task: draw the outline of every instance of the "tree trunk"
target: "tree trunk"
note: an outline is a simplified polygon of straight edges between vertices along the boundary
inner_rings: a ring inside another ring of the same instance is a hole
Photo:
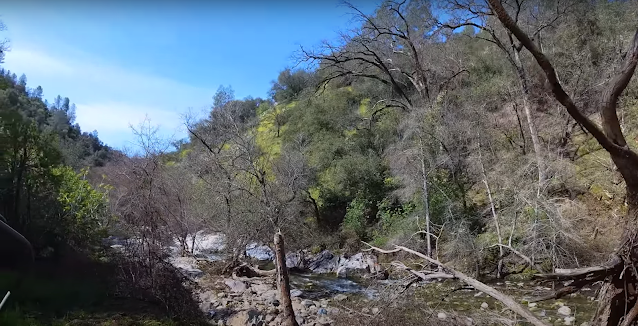
[[[277,232],[274,237],[274,241],[276,256],[277,280],[278,288],[280,292],[281,302],[283,309],[283,314],[282,325],[287,326],[298,326],[292,305],[290,293],[290,288],[288,272],[286,265],[284,241],[283,236],[281,232]]]
[[[624,263],[625,268],[623,272],[611,276],[609,281],[603,284],[598,297],[599,302],[596,314],[593,320],[593,325],[603,325],[607,326],[616,325],[632,325],[638,315],[637,297],[638,283],[638,277],[636,267],[638,263],[638,186],[635,182],[638,178],[638,162],[628,157],[611,156],[626,181],[626,201],[628,208],[622,240],[618,250],[616,253]]]
[[[500,225],[498,217],[489,185],[484,165],[482,158],[480,139],[478,148],[479,152],[479,159],[483,180],[486,190],[490,204],[491,211],[492,215],[495,225],[497,235],[499,251],[499,256],[497,270],[497,278],[500,279],[502,275],[503,263],[504,252],[503,243],[502,237],[500,229]],[[481,137],[478,134],[477,137]]]
[[[542,150],[538,134],[533,117],[529,97],[530,97],[529,84],[527,75],[520,59],[518,51],[514,48],[514,56],[517,67],[516,68],[521,84],[521,86],[523,93],[523,107],[528,125],[537,164],[538,174],[538,180],[537,197],[540,197],[540,190],[545,179],[545,171],[544,162],[542,156]]]
[[[423,199],[424,211],[426,227],[426,235],[427,253],[428,257],[432,257],[431,235],[430,224],[429,196],[428,191],[427,173],[425,163],[425,152],[423,148],[423,144],[421,139],[419,139],[421,155],[420,159],[423,184],[422,185]]]

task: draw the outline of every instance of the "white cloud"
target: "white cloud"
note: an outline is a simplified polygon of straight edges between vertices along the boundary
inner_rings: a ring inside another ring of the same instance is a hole
[[[27,75],[29,87],[43,86],[46,99],[52,100],[57,95],[70,98],[77,105],[76,119],[84,131],[97,130],[101,139],[111,146],[120,147],[126,140],[131,141],[133,137],[129,125],[138,125],[147,115],[153,125],[160,125],[162,133],[167,136],[177,133],[178,137],[185,136],[182,124],[181,113],[186,111],[188,107],[202,107],[209,104],[214,91],[188,85],[163,77],[139,73],[127,70],[115,65],[102,63],[83,55],[69,51],[69,55],[55,56],[37,48],[19,44],[12,44],[12,50],[6,54],[4,67],[19,75],[23,73]]]

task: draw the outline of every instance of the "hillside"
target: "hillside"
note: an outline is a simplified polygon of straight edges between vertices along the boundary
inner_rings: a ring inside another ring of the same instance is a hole
[[[638,35],[632,22],[638,13],[636,1],[508,2],[502,12],[493,0],[484,5],[462,1],[439,6],[425,1],[384,2],[371,17],[351,8],[361,23],[356,29],[343,33],[341,42],[301,50],[296,56],[309,65],[307,69],[285,68],[273,82],[269,98],[235,98],[232,88],[221,86],[213,97],[210,113],[203,119],[185,118],[189,138],[180,142],[160,138],[149,123],[133,130],[143,152],[127,156],[103,145],[95,133],[84,133],[74,121],[74,106],[59,96],[52,105],[42,100],[42,88],[28,89],[25,78],[2,69],[0,84],[0,211],[10,225],[31,240],[38,256],[65,256],[66,247],[89,256],[106,255],[99,241],[109,234],[138,240],[140,257],[109,261],[151,270],[138,290],[164,303],[176,300],[165,287],[153,288],[166,275],[176,275],[174,269],[164,275],[164,249],[177,243],[183,256],[195,256],[194,237],[200,231],[224,233],[231,269],[247,259],[245,247],[254,242],[271,246],[274,232],[283,232],[288,251],[307,249],[316,255],[326,249],[345,257],[373,246],[381,248],[407,247],[481,280],[527,280],[533,274],[609,263],[610,253],[626,264],[632,263],[638,188],[635,166],[638,137],[638,82],[632,77],[638,58]],[[387,260],[408,257],[379,255],[387,270],[401,274],[414,268],[431,274],[444,269],[415,263],[401,271]],[[613,303],[609,315],[596,314],[600,325],[610,325],[626,317]],[[621,292],[617,273],[595,278]],[[604,290],[598,299],[600,308],[612,300]],[[189,308],[166,312],[178,321]],[[589,283],[577,278],[577,290]],[[605,270],[617,271],[620,262]],[[633,295],[625,305],[637,302]],[[629,271],[632,283],[638,276]]]

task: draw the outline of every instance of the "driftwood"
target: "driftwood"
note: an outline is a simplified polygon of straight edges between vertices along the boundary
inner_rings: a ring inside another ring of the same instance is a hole
[[[577,281],[581,280],[591,283],[605,279],[607,276],[615,274],[621,271],[623,267],[623,262],[621,258],[615,255],[608,261],[608,262],[601,266],[573,269],[556,269],[554,273],[540,274],[534,275],[534,278],[550,281],[560,281],[573,280]]]
[[[364,243],[372,250],[382,253],[388,254],[403,251],[412,254],[440,267],[444,272],[461,281],[473,287],[478,290],[483,292],[498,300],[506,306],[524,318],[530,323],[535,326],[548,326],[548,324],[542,321],[535,316],[527,309],[519,304],[512,298],[485,284],[460,272],[455,270],[444,264],[426,255],[414,250],[401,246],[395,246],[395,249],[391,250],[386,250],[375,247],[367,243]]]
[[[266,270],[261,270],[256,267],[249,265],[244,263],[238,266],[233,269],[233,277],[240,278],[244,278],[267,277],[271,277],[275,275],[277,271],[273,270],[268,271]]]
[[[287,326],[299,326],[296,320],[291,300],[290,291],[289,277],[285,259],[285,251],[283,235],[279,232],[277,232],[274,237],[274,241],[276,258],[277,283],[280,294],[283,311],[283,316],[282,325]]]

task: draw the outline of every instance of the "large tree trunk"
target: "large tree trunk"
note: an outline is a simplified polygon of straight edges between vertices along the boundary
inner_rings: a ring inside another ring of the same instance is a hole
[[[626,217],[622,240],[616,253],[624,264],[624,271],[611,276],[608,282],[603,285],[599,294],[599,304],[592,325],[632,325],[638,314],[637,298],[638,278],[636,267],[638,262],[638,185],[629,181],[626,187],[626,200],[628,207],[628,212]],[[638,180],[638,161],[632,158],[611,156],[625,180]]]

